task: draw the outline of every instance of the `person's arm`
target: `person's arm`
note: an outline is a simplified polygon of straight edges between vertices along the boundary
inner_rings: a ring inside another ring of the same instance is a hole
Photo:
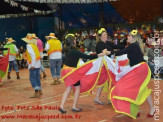
[[[100,53],[105,49],[107,48],[102,44],[104,43],[98,42],[96,46],[96,53],[98,54]]]
[[[18,47],[17,49],[16,45],[14,45],[14,50],[15,48],[16,53],[18,53]]]
[[[94,59],[105,55],[105,53],[101,53],[94,55],[87,55],[79,51],[78,50],[78,54],[79,58],[90,59]]]
[[[116,54],[114,55],[117,56],[121,55],[126,54],[130,51],[130,47],[129,46],[119,51],[112,51],[112,54]]]
[[[125,47],[126,46],[120,45],[114,45],[114,44],[109,42],[109,44],[112,48],[113,49],[124,49]]]
[[[46,43],[45,48],[46,51],[48,51],[50,47],[49,43]]]
[[[31,68],[35,66],[34,65],[36,61],[36,57],[34,52],[31,46],[29,45],[27,45],[27,49],[31,57]]]

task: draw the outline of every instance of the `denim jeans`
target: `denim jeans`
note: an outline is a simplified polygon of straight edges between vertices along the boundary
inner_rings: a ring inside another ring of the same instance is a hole
[[[154,68],[155,64],[151,62],[148,62],[148,65],[151,71],[151,74],[154,78],[155,73],[154,75]]]
[[[41,86],[40,77],[40,68],[35,68],[33,69],[29,69],[30,76],[30,80],[31,84],[35,91],[36,90],[41,90]]]
[[[16,72],[19,72],[18,65],[17,66],[17,61],[15,60],[13,61],[9,61],[9,68],[8,72],[11,72],[12,68],[13,67]]]
[[[62,59],[50,59],[50,70],[53,78],[54,77],[60,77],[60,73],[62,61]]]
[[[41,61],[40,59],[41,63],[40,71],[41,69],[40,75],[41,73],[41,72],[45,72],[45,68],[43,66],[43,59],[41,57]]]

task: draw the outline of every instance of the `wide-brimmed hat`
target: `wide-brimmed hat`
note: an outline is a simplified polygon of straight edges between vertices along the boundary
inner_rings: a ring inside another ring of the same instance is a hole
[[[160,33],[163,33],[163,30],[161,30]]]
[[[7,44],[17,42],[11,38],[8,38],[7,40]]]
[[[35,33],[32,33],[32,37],[34,38],[38,38]]]
[[[36,45],[37,44],[37,40],[33,38],[32,34],[28,33],[26,37],[24,38],[22,38],[22,40],[29,44],[35,44]]]
[[[124,37],[124,34],[121,34],[120,37]]]
[[[154,46],[158,44],[154,41],[151,41],[153,42],[149,45],[153,45]]]
[[[57,36],[56,38],[55,33],[50,33],[49,36],[45,36],[47,37],[57,39]]]
[[[118,36],[118,34],[114,34],[114,36]]]

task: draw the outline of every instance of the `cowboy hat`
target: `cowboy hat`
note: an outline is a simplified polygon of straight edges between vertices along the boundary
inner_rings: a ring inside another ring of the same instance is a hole
[[[50,33],[49,36],[45,36],[45,37],[49,37],[52,38],[57,39],[57,36],[56,38],[55,33]]]
[[[7,44],[17,42],[11,38],[8,38],[7,40]]]
[[[32,34],[28,33],[26,37],[24,38],[22,38],[22,40],[29,44],[35,44],[36,45],[37,44],[37,40],[33,38]]]
[[[163,33],[163,30],[161,30],[160,33]]]
[[[122,35],[121,33],[120,37],[124,37],[123,33]]]
[[[158,44],[154,41],[151,41],[153,42],[149,45],[153,45],[154,46]]]
[[[32,33],[32,37],[34,38],[38,38],[35,33]]]

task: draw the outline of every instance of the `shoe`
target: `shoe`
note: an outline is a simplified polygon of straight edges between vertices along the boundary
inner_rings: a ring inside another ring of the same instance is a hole
[[[99,101],[95,100],[94,99],[94,103],[97,103],[101,105],[104,105],[104,102]]]
[[[83,110],[79,108],[80,109],[76,109],[72,108],[72,111],[75,112],[81,112]]]
[[[40,95],[43,95],[42,90],[40,90],[38,91]]]
[[[33,96],[29,97],[32,98],[39,98],[40,97],[40,93],[39,92],[35,92]]]
[[[59,108],[59,111],[63,114],[67,112],[68,111],[66,111],[61,108]]]
[[[53,80],[55,81],[49,85],[58,85],[58,84],[57,80]]]
[[[153,117],[156,112],[155,110],[153,114],[153,115],[149,114],[148,112],[147,117],[148,118],[152,118]]]
[[[136,117],[140,117],[140,112],[138,112]]]
[[[49,85],[58,85],[58,83],[56,82],[54,82]]]

